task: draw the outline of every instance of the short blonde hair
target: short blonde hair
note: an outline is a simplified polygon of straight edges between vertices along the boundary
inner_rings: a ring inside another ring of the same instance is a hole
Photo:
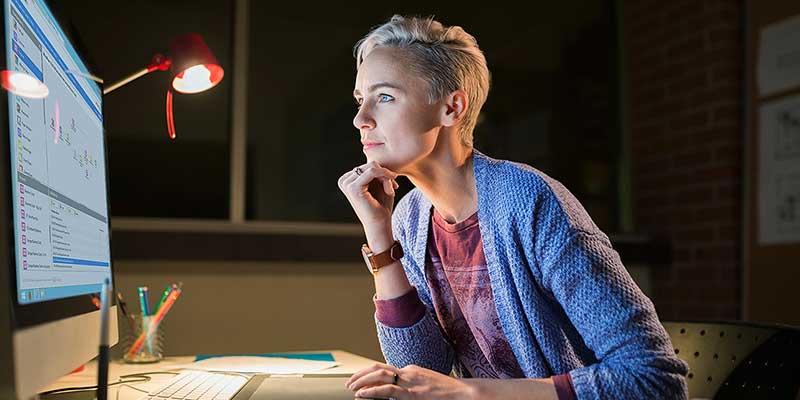
[[[490,85],[490,75],[484,55],[478,46],[476,39],[458,26],[446,27],[431,17],[426,18],[416,17],[406,18],[400,15],[394,15],[389,21],[373,29],[355,45],[354,52],[357,69],[369,53],[377,47],[387,47],[405,49],[411,57],[410,68],[428,83],[428,97],[430,103],[438,101],[448,94],[460,89],[466,91],[469,103],[459,130],[462,143],[471,147],[473,138],[473,130],[477,122],[480,110],[487,98]]]

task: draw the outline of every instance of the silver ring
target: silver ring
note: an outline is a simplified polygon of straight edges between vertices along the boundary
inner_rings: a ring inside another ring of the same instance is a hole
[[[356,167],[354,171],[358,177],[359,176],[362,175],[364,171],[359,167]]]

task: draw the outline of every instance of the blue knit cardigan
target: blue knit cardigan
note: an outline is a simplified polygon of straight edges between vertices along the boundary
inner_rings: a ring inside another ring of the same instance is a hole
[[[569,372],[578,399],[678,399],[687,397],[686,364],[675,356],[670,340],[658,319],[653,305],[632,280],[606,235],[597,227],[573,195],[558,182],[530,166],[490,158],[474,150],[474,173],[478,197],[478,218],[496,310],[503,330],[526,377],[543,378]],[[400,200],[393,215],[393,233],[406,250],[401,264],[428,311],[419,322],[409,327],[395,328],[376,322],[380,344],[387,362],[398,367],[414,364],[447,374],[458,364],[453,349],[438,325],[424,271],[432,205],[417,188]]]

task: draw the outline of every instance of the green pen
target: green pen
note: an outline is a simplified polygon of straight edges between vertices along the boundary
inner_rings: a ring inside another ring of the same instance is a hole
[[[172,290],[173,285],[167,285],[163,292],[161,297],[159,301],[156,304],[153,310],[154,314],[157,312],[163,303],[168,297]]]

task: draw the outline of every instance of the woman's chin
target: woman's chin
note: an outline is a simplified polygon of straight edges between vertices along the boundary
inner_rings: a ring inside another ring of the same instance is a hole
[[[366,159],[367,163],[375,161],[376,162],[382,166],[388,161],[386,157],[382,157],[379,153],[378,155],[377,152],[370,154],[370,152],[368,152],[364,155],[366,155]]]
[[[374,155],[367,155],[366,159],[367,163],[374,161],[378,163],[382,167],[390,170],[396,172],[396,168],[398,167],[398,163],[395,161],[388,158]]]

